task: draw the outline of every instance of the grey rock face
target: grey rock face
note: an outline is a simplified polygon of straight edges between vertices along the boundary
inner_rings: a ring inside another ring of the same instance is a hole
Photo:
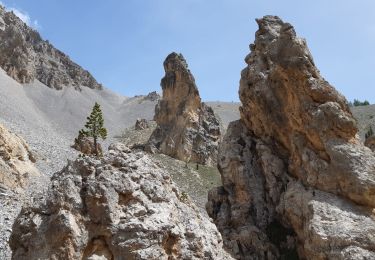
[[[160,96],[156,91],[154,91],[149,93],[145,96],[146,101],[147,100],[154,101],[159,101],[161,97]]]
[[[168,175],[160,170],[145,153],[132,153],[129,148],[121,144],[110,145],[108,154],[100,159],[89,157],[81,158],[69,163],[63,170],[54,175],[45,201],[36,205],[24,206],[14,225],[10,241],[14,259],[231,259],[222,248],[221,237],[214,224],[201,215],[188,196],[180,193]]]
[[[375,259],[375,238],[373,230],[375,226],[373,209],[375,204],[375,155],[357,139],[357,127],[346,101],[331,85],[321,77],[304,40],[297,37],[293,27],[276,16],[266,16],[257,20],[259,26],[254,44],[250,45],[251,51],[245,60],[248,65],[241,73],[240,89],[241,109],[241,120],[230,125],[219,151],[219,168],[222,176],[223,186],[210,192],[207,209],[222,233],[226,245],[238,259],[273,259],[297,257],[304,259]]]
[[[102,85],[97,82],[89,72],[83,69],[75,63],[66,55],[52,46],[49,42],[43,40],[37,31],[29,27],[12,12],[8,12],[1,8],[0,11],[0,65],[7,73],[10,76],[21,83],[29,83],[38,80],[51,88],[60,89],[66,86],[71,86],[78,89],[83,86],[95,89],[102,89]]]
[[[149,128],[149,124],[147,120],[146,119],[142,119],[138,118],[136,121],[135,126],[134,125],[135,130],[143,130]]]
[[[157,150],[163,153],[180,160],[195,162],[202,164],[215,165],[217,154],[217,146],[221,136],[220,124],[213,111],[210,107],[201,102],[198,90],[194,78],[189,69],[185,59],[181,54],[171,53],[164,62],[165,75],[161,82],[163,92],[163,96],[155,108],[155,120],[158,124],[157,128],[149,139],[150,150]]]

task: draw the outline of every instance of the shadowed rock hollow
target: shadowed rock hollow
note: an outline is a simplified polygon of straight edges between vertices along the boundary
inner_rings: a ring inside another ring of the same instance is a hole
[[[304,39],[297,37],[294,29],[291,25],[274,16],[266,16],[257,20],[259,26],[254,44],[250,45],[251,52],[246,58],[247,67],[242,71],[240,80],[241,120],[231,123],[219,150],[219,168],[222,176],[223,186],[210,191],[207,208],[222,234],[226,245],[238,259],[292,259],[298,257],[304,259],[375,259],[375,225],[373,209],[375,205],[375,159],[373,153],[358,140],[356,123],[349,109],[345,98],[320,76]]]
[[[150,138],[149,143],[150,149],[154,151],[157,150],[160,152],[180,160],[195,162],[202,164],[215,165],[217,154],[217,146],[220,139],[220,125],[212,109],[201,101],[194,77],[193,77],[184,58],[181,54],[171,53],[164,62],[165,75],[161,82],[163,93],[162,99],[160,100],[155,109],[155,120],[158,126]]]
[[[84,157],[68,164],[62,171],[55,174],[52,178],[50,187],[44,201],[34,205],[24,206],[13,227],[10,243],[13,253],[12,259],[129,259],[231,259],[223,250],[221,237],[214,224],[202,215],[186,194],[180,193],[168,174],[164,172],[145,154],[131,152],[124,144],[110,145],[109,152],[102,158]]]

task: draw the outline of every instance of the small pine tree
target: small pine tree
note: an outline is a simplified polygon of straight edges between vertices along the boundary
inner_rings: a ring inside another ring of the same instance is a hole
[[[104,126],[104,121],[102,112],[99,104],[96,102],[92,110],[91,114],[87,117],[87,121],[85,125],[85,129],[81,129],[79,132],[78,138],[87,137],[92,137],[94,141],[95,153],[97,157],[99,154],[97,143],[98,143],[98,138],[106,139],[107,135],[107,130]]]

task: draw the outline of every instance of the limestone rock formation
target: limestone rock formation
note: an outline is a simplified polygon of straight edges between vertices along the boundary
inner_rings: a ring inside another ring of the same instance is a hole
[[[145,96],[146,101],[147,100],[154,101],[159,101],[161,97],[160,96],[156,91],[154,91],[149,93]]]
[[[136,121],[135,126],[134,125],[135,130],[143,130],[149,128],[149,125],[147,120],[146,119],[142,119],[138,118]]]
[[[10,241],[10,245],[13,252],[12,258],[17,260],[28,259],[231,259],[222,248],[221,237],[214,224],[201,214],[188,196],[183,196],[167,174],[154,164],[147,154],[141,152],[135,153],[122,144],[110,145],[109,152],[103,158],[85,157],[69,163],[62,171],[54,174],[45,202],[24,207],[14,225]]]
[[[89,72],[83,69],[75,63],[66,55],[52,46],[49,42],[43,40],[37,31],[28,26],[12,12],[7,12],[4,8],[0,6],[0,38],[1,42],[0,49],[0,67],[4,69],[9,76],[21,83],[29,83],[38,80],[51,88],[60,89],[66,86],[71,86],[78,89],[83,86],[95,89],[102,89],[102,85],[98,83]]]
[[[38,170],[34,166],[35,159],[28,146],[24,140],[20,137],[8,131],[5,127],[0,124],[0,184],[10,189],[22,191],[21,190],[26,187],[28,178],[39,174]]]
[[[256,32],[255,43],[250,45],[251,53],[244,59],[248,65],[242,72],[240,84],[241,120],[230,124],[219,150],[219,168],[222,176],[223,186],[210,191],[207,209],[221,232],[226,245],[238,259],[289,259],[298,257],[302,259],[375,259],[375,216],[373,210],[375,203],[375,158],[372,152],[357,139],[357,127],[346,101],[331,85],[320,76],[304,39],[297,37],[293,27],[276,16],[266,16],[257,20],[260,29]]]
[[[368,137],[365,140],[364,145],[368,147],[373,151],[375,151],[375,136],[373,135]]]
[[[78,137],[80,138],[76,138],[74,143],[71,147],[82,153],[88,155],[95,155],[95,147],[93,138],[89,137]],[[97,146],[99,155],[101,155],[103,154],[102,147],[100,143],[97,143]]]
[[[217,146],[220,139],[220,125],[212,109],[203,103],[201,101],[195,80],[189,69],[185,59],[181,54],[171,53],[164,62],[165,75],[161,82],[163,93],[162,99],[160,100],[155,109],[155,120],[158,126],[150,138],[149,143],[151,147],[156,149],[163,153],[180,160],[196,162],[202,164],[215,164],[217,155]]]

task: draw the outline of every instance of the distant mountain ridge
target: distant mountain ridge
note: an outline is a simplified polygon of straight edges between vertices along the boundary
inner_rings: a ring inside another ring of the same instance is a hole
[[[38,80],[47,86],[54,89],[61,89],[66,86],[74,87],[76,89],[81,89],[81,87],[87,87],[93,89],[101,89],[103,88],[90,73],[71,60],[68,56],[56,48],[47,41],[43,40],[38,32],[27,25],[11,11],[8,12],[5,8],[0,5],[0,67],[11,77],[20,83],[31,83]]]

